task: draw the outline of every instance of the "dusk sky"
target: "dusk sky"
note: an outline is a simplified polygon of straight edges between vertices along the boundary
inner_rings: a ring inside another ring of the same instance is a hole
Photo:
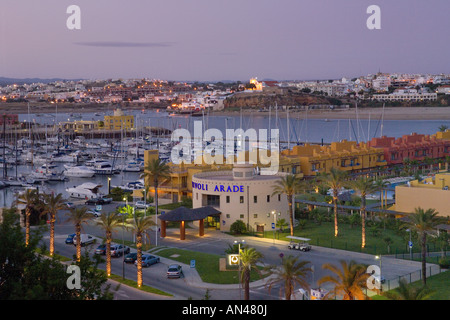
[[[194,81],[247,80],[252,77],[260,79],[293,80],[350,78],[377,72],[422,73],[450,73],[450,43],[449,39],[450,21],[450,0],[270,0],[166,0],[162,1],[140,0],[125,1],[109,0],[23,0],[0,0],[0,76],[18,78],[36,77],[43,78],[76,78],[93,79],[116,78],[155,78],[167,80]],[[69,30],[65,23],[70,16],[65,10],[71,5],[78,5],[81,10],[81,30]],[[370,5],[378,5],[381,10],[381,30],[369,30],[365,23],[370,16],[366,11]]]

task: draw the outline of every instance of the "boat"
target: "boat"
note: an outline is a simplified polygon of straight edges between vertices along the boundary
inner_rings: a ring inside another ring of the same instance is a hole
[[[90,182],[87,182],[77,186],[66,188],[66,192],[68,193],[70,197],[74,198],[85,199],[91,199],[100,198],[104,196],[105,195],[100,192],[99,193],[99,189],[102,185]]]
[[[119,173],[119,170],[115,170],[112,164],[108,161],[101,161],[103,162],[96,163],[93,168],[95,174],[103,175],[114,174]]]
[[[89,168],[86,166],[65,166],[65,170],[64,172],[65,176],[70,177],[74,177],[89,178],[95,175],[95,171],[93,169]]]
[[[145,189],[145,186],[143,180],[137,180],[139,181],[135,181],[129,182],[126,184],[122,186],[113,186],[113,188],[119,188],[121,189],[125,192],[131,192],[135,190],[140,190]]]

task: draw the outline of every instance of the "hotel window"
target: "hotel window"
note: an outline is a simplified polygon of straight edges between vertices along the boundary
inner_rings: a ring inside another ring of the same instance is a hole
[[[240,203],[244,203],[244,196],[240,196]]]
[[[254,214],[254,215],[255,220],[258,216],[257,214]]]
[[[267,202],[270,202],[270,195],[267,195]]]
[[[281,201],[281,196],[282,195],[278,194],[278,201]]]
[[[226,196],[226,203],[230,203],[230,196]]]
[[[229,219],[230,218],[230,214],[226,214],[226,218]]]
[[[254,203],[257,203],[257,196],[252,197],[254,198]]]
[[[198,193],[196,193],[196,200],[198,200]]]
[[[243,219],[244,217],[243,213],[242,215],[241,213],[240,218]]]

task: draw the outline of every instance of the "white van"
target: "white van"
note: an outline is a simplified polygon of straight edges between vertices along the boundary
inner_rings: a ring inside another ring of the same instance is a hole
[[[81,246],[89,245],[90,244],[94,243],[95,239],[93,236],[86,234],[81,234],[80,236],[81,242]],[[77,237],[76,235],[73,239],[73,243],[76,247],[77,243]]]

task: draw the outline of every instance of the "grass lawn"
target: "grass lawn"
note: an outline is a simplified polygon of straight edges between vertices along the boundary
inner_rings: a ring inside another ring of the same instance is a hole
[[[427,286],[431,289],[435,291],[428,300],[450,300],[450,272],[447,271],[427,278]],[[373,300],[386,300],[386,298],[382,296],[377,295],[372,297]],[[411,284],[415,287],[421,287],[423,282],[417,281]],[[390,291],[394,291],[394,289]]]
[[[224,255],[210,254],[174,248],[160,250],[154,254],[177,261],[184,264],[190,265],[190,260],[195,260],[195,267],[203,282],[219,284],[239,284],[238,275],[238,269],[231,271],[219,271],[219,259],[225,257]],[[256,271],[251,271],[251,281],[260,280],[264,275],[260,276]],[[180,255],[174,258],[173,255]]]
[[[338,224],[338,237],[334,237],[334,222],[324,222],[320,225],[309,219],[306,225],[301,231],[298,227],[294,229],[294,235],[311,239],[310,244],[313,245],[338,249],[360,252],[377,255],[382,254],[391,254],[407,252],[406,249],[407,244],[403,238],[390,229],[378,229],[378,235],[374,235],[370,232],[370,228],[366,228],[366,245],[365,249],[361,249],[361,225],[351,227],[349,224],[342,223]],[[280,233],[276,237],[281,240],[289,241],[291,240],[285,237],[290,235],[288,228],[286,228],[286,232]],[[390,252],[386,244],[383,240],[386,237],[391,238],[393,242],[390,246]],[[273,238],[273,231],[266,231],[264,237],[269,238]],[[414,244],[414,248],[418,248],[417,244]]]

